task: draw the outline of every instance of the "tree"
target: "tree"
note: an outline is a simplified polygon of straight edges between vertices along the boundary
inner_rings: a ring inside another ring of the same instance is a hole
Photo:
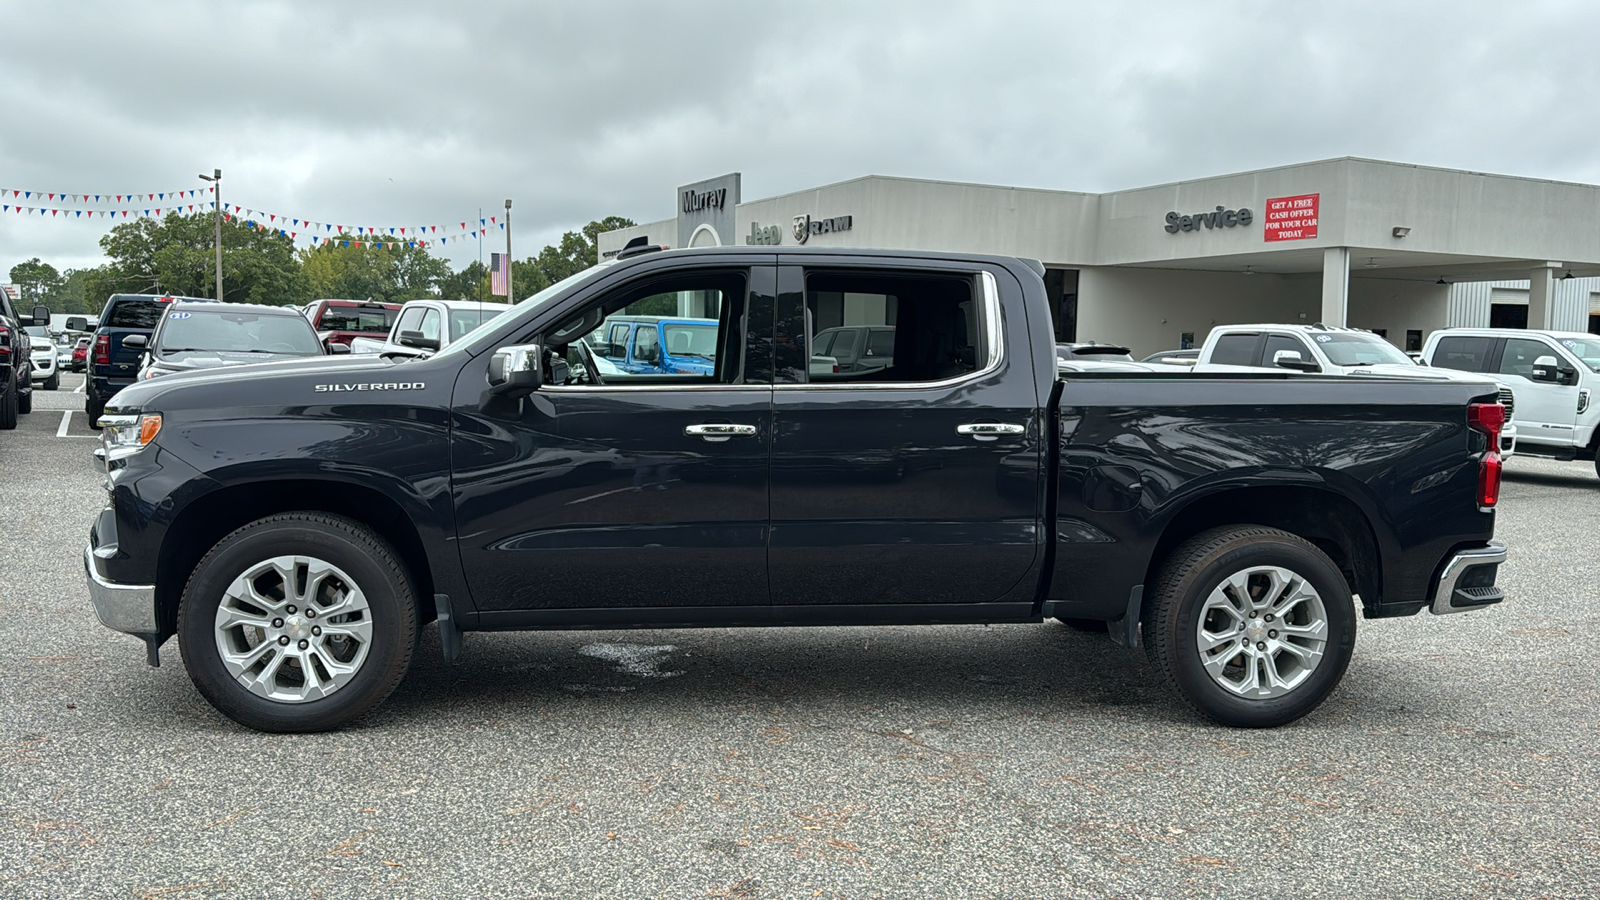
[[[489,270],[481,261],[473,260],[461,270],[439,281],[438,286],[439,295],[442,299],[451,300],[461,299],[474,300],[489,299]],[[518,276],[518,271],[514,266],[513,271],[514,281]]]
[[[453,277],[448,262],[431,254],[426,248],[406,242],[384,242],[389,246],[375,247],[365,238],[342,234],[300,252],[300,259],[311,293],[318,298],[336,298],[393,302],[435,296],[438,285]]]
[[[588,223],[578,232],[565,232],[558,244],[544,247],[537,256],[513,264],[514,287],[520,296],[525,298],[563,279],[593,266],[598,258],[597,237],[599,233],[635,225],[633,221],[622,217],[611,216]]]
[[[99,241],[110,260],[110,271],[90,281],[95,290],[110,288],[110,292],[144,292],[159,291],[188,296],[215,296],[215,224],[210,213],[183,215],[174,212],[160,220],[146,218],[117,225]],[[295,256],[292,237],[285,233],[228,217],[222,225],[224,300],[272,305],[296,305],[310,299],[305,274]]]
[[[61,284],[61,276],[55,268],[36,257],[12,267],[9,274],[11,281],[19,286],[23,303],[27,305],[43,303],[45,298]]]
[[[69,269],[64,274],[60,281],[42,301],[55,313],[74,314],[97,314],[98,308],[91,308],[86,296],[86,289],[92,277],[97,270],[85,269]]]

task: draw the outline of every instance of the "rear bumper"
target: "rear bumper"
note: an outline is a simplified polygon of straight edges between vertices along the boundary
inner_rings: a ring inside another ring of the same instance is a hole
[[[1504,599],[1504,592],[1494,585],[1498,566],[1505,562],[1507,555],[1505,545],[1497,541],[1489,541],[1487,546],[1458,551],[1445,563],[1433,594],[1430,609],[1433,614],[1439,615],[1481,608],[1499,603]]]

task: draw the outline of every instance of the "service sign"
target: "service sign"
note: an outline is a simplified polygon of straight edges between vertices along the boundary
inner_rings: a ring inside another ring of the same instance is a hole
[[[1265,203],[1265,216],[1263,224],[1263,239],[1267,242],[1312,239],[1318,237],[1319,193],[1268,199]]]

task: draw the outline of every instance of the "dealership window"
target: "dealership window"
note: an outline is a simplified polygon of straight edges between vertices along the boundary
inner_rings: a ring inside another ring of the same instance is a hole
[[[811,272],[806,277],[806,309],[815,337],[813,348],[827,347],[828,353],[812,352],[808,380],[813,383],[876,383],[940,381],[976,371],[979,354],[980,317],[970,277],[874,271],[870,272]]]
[[[1405,350],[1409,352],[1416,352],[1422,349],[1422,330],[1406,330]]]
[[[1524,303],[1501,303],[1497,302],[1491,304],[1490,319],[1490,327],[1497,328],[1528,328],[1528,305]]]
[[[1486,337],[1463,337],[1442,337],[1437,344],[1430,362],[1434,366],[1472,372],[1485,372],[1486,363],[1493,339]]]

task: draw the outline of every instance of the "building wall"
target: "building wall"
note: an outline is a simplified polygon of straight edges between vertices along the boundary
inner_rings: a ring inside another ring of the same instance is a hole
[[[1431,332],[1446,327],[1449,320],[1449,286],[1378,278],[1351,278],[1346,323],[1351,327],[1385,331],[1387,339],[1397,347],[1404,349],[1406,332],[1410,330],[1421,330],[1423,342]]]
[[[1501,302],[1526,302],[1530,282],[1522,281],[1467,282],[1450,285],[1447,325],[1455,327],[1489,327],[1491,302],[1497,299]],[[1552,330],[1584,332],[1588,330],[1588,318],[1591,299],[1600,289],[1600,278],[1559,279],[1555,280],[1555,291]]]
[[[1244,323],[1312,323],[1320,312],[1320,277],[1310,276],[1285,276],[1125,268],[1087,268],[1080,271],[1077,338],[1081,341],[1093,340],[1128,345],[1136,359],[1158,351],[1178,348],[1182,332],[1193,332],[1198,347],[1213,326]]]

